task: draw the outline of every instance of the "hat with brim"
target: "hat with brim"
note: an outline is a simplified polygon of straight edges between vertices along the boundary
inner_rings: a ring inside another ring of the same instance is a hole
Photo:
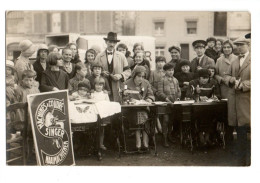
[[[37,49],[35,45],[29,40],[24,40],[19,43],[19,48],[21,51],[21,52],[25,53],[29,53],[33,54]]]
[[[232,43],[236,45],[237,44],[246,44],[250,43],[250,40],[245,38],[246,37],[241,37],[237,39]]]
[[[106,39],[105,37],[104,40],[108,41],[112,41],[119,42],[121,41],[117,39],[117,33],[111,32],[109,32]]]
[[[197,40],[193,42],[192,45],[194,48],[200,47],[204,47],[205,48],[207,44],[207,42],[203,40]]]
[[[38,47],[38,51],[41,50],[45,50],[49,51],[48,48],[49,47],[45,44],[40,44]]]
[[[208,69],[200,69],[198,72],[199,77],[204,77],[205,78],[206,77],[210,77],[210,73]]]
[[[175,45],[171,46],[168,50],[170,53],[172,49],[174,49],[178,51],[180,54],[181,50],[181,47]]]

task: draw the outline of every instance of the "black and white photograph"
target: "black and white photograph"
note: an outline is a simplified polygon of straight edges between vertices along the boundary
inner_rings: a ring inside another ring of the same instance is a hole
[[[255,38],[253,27],[255,17],[250,9],[197,9],[183,9],[179,10],[169,9],[140,9],[122,10],[115,7],[111,9],[59,9],[55,10],[41,9],[19,9],[10,7],[4,10],[5,32],[5,60],[2,91],[3,115],[2,121],[4,150],[1,154],[5,168],[19,170],[24,166],[30,169],[37,166],[69,166],[67,171],[76,167],[81,169],[95,167],[100,172],[116,167],[128,168],[135,167],[154,167],[162,177],[164,168],[198,168],[215,167],[215,174],[221,175],[216,171],[219,167],[221,171],[240,168],[247,170],[255,166],[252,156],[254,147],[251,142],[258,141],[252,134],[251,121],[256,123],[251,114],[251,81],[251,57],[252,43]],[[149,175],[147,169],[143,176]]]

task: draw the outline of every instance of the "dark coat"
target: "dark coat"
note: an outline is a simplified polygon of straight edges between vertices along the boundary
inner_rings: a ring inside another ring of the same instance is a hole
[[[175,74],[175,76],[179,83],[179,87],[181,88],[181,99],[184,99],[186,97],[186,93],[188,88],[189,87],[183,84],[185,82],[189,82],[194,79],[195,79],[195,74],[190,72],[190,73],[179,72]]]
[[[72,64],[72,69],[71,73],[68,73],[66,71],[64,67],[61,67],[62,70],[66,73],[67,73],[67,74],[69,77],[69,79],[71,79],[76,75],[75,64],[74,63],[70,63]]]
[[[176,73],[181,72],[181,68],[180,63],[183,61],[188,61],[188,60],[180,58],[180,59],[176,61],[174,60],[169,61],[169,63],[173,64],[174,68],[174,77]]]
[[[200,63],[198,63],[198,59],[197,57],[192,60],[191,63],[191,71],[195,73],[197,73],[197,67],[200,66],[205,69],[207,69],[211,66],[214,66],[215,68],[215,64],[214,60],[205,55],[204,55]]]
[[[219,57],[218,53],[212,48],[207,48],[205,52],[205,55],[211,58],[216,62],[218,57]]]
[[[56,71],[52,71],[49,69],[45,71],[42,74],[40,89],[41,92],[45,92],[52,91],[54,87],[58,88],[60,90],[67,89],[68,87],[69,78],[67,74],[62,70]],[[56,77],[56,73],[58,72],[58,77]]]
[[[41,83],[41,76],[44,71],[44,69],[41,64],[40,61],[35,61],[37,62],[34,62],[33,66],[35,71],[37,75],[36,74],[36,79],[35,80],[39,82],[40,85]],[[46,64],[46,70],[49,69],[49,65],[47,61]]]

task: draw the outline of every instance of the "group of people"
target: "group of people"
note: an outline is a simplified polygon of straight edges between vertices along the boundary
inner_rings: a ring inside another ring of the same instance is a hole
[[[73,43],[67,45],[60,54],[57,46],[52,45],[48,47],[44,44],[39,46],[37,52],[37,58],[33,65],[29,59],[36,50],[34,44],[28,40],[24,40],[20,42],[19,47],[21,51],[21,55],[15,63],[8,60],[6,63],[6,89],[7,105],[16,102],[26,102],[26,95],[34,93],[56,91],[66,89],[69,91],[69,96],[70,100],[75,100],[83,98],[91,98],[100,101],[105,100],[119,102],[123,102],[124,98],[123,95],[127,95],[130,102],[142,101],[151,102],[157,101],[174,102],[177,100],[187,100],[194,99],[195,101],[204,100],[211,98],[215,100],[224,99],[228,99],[228,115],[229,133],[231,136],[235,126],[239,137],[245,143],[246,127],[250,125],[250,39],[244,37],[236,39],[233,43],[230,39],[224,41],[211,37],[206,40],[196,40],[192,44],[197,56],[191,61],[181,58],[181,47],[174,45],[168,49],[172,58],[168,63],[163,55],[156,57],[156,69],[151,71],[150,62],[145,56],[144,48],[141,43],[134,44],[132,58],[126,45],[122,43],[118,44],[117,34],[111,31],[104,39],[107,47],[103,52],[94,48],[87,50],[85,56],[85,61],[79,60],[77,45]],[[173,127],[173,121],[171,115],[163,115],[162,122],[163,146],[169,147],[168,140],[173,141],[172,135]],[[149,110],[143,111],[129,111],[127,116],[130,121],[137,124],[142,123],[146,119],[149,114]],[[142,148],[141,136],[143,140],[143,148],[149,149],[148,136],[146,131],[136,130],[136,147],[138,151]],[[234,55],[234,45],[236,45],[238,55]],[[99,144],[104,149],[106,149],[105,145]],[[137,92],[126,92],[122,94],[125,90]]]

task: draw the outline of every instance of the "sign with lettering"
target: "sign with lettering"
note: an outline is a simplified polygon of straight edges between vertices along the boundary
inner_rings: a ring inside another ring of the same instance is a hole
[[[68,94],[67,90],[60,90],[62,91],[49,92],[37,94],[29,95],[27,96],[29,109],[30,118],[32,129],[34,141],[37,160],[38,165],[75,165],[74,155],[71,134],[71,127],[69,119],[68,104]]]

